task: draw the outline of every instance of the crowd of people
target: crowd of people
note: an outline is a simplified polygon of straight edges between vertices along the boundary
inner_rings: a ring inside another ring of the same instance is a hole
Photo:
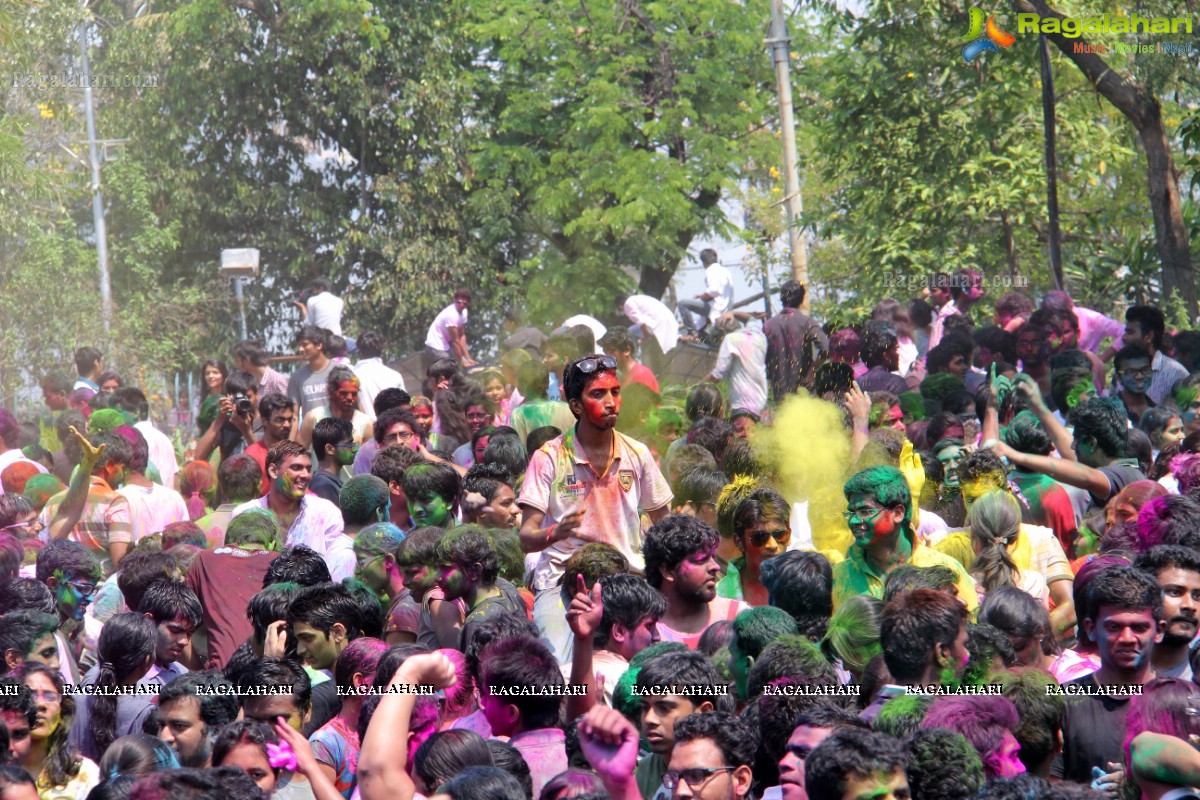
[[[990,296],[979,272],[931,275],[919,297],[883,300],[861,323],[824,326],[803,312],[804,286],[784,283],[781,312],[764,320],[733,309],[727,271],[706,251],[706,291],[673,312],[649,296],[622,297],[612,324],[579,314],[548,334],[507,315],[494,367],[470,357],[467,288],[430,325],[420,389],[384,364],[385,338],[371,330],[348,342],[323,283],[307,322],[295,340],[301,366],[288,377],[274,370],[263,342],[247,341],[201,367],[206,391],[186,456],[152,421],[147,397],[87,346],[75,352],[76,378],[51,372],[40,383],[49,418],[21,420],[0,409],[0,800],[234,799],[645,800],[919,800],[1200,797],[1200,749],[1200,331],[1168,331],[1160,308],[1132,305],[1121,320],[1075,305],[1066,292]],[[670,354],[682,339],[712,346],[715,365],[699,384],[681,386],[670,377]]]

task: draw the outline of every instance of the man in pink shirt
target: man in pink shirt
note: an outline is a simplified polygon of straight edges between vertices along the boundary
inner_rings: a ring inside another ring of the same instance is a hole
[[[1099,312],[1087,308],[1076,306],[1068,293],[1064,291],[1051,291],[1042,299],[1041,308],[1060,313],[1073,312],[1078,320],[1079,332],[1077,347],[1084,351],[1098,354],[1105,363],[1112,358],[1120,347],[1125,328],[1124,322],[1111,319]],[[1105,338],[1112,338],[1112,343],[1102,353],[1099,348]]]

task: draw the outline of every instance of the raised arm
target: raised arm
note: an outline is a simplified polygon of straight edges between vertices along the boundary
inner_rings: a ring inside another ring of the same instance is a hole
[[[48,535],[50,541],[66,538],[78,523],[84,510],[94,468],[99,463],[106,449],[106,444],[94,448],[87,438],[71,425],[70,432],[80,444],[82,451],[82,460],[71,480],[66,496],[47,527]]]
[[[402,664],[388,685],[392,692],[383,695],[363,739],[358,761],[357,780],[362,800],[412,800],[416,789],[405,769],[407,765],[411,716],[418,696],[407,687],[431,683],[436,689],[445,689],[456,682],[454,664],[443,654],[435,652],[411,657]]]

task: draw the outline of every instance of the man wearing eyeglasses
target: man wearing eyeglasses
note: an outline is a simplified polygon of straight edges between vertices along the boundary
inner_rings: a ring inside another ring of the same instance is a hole
[[[534,571],[533,587],[541,601],[535,602],[534,619],[550,614],[567,559],[586,542],[602,542],[617,548],[635,569],[642,569],[640,512],[645,512],[653,523],[668,515],[672,493],[646,446],[615,430],[621,404],[621,388],[615,359],[608,356],[595,354],[570,361],[563,373],[564,396],[577,424],[533,453],[518,502],[524,515],[520,535],[524,551],[542,553]]]
[[[1119,396],[1124,404],[1131,420],[1135,425],[1145,411],[1156,405],[1147,394],[1153,373],[1150,352],[1140,345],[1129,345],[1122,348],[1117,354],[1114,359],[1116,383],[1119,387]],[[1192,409],[1184,409],[1185,413],[1191,410],[1194,417]]]
[[[958,596],[972,613],[978,607],[978,600],[973,581],[958,561],[920,543],[912,526],[912,498],[910,488],[901,471],[891,466],[875,466],[859,472],[850,478],[843,488],[848,509],[843,515],[854,538],[845,560],[833,566],[833,600],[835,609],[850,596],[866,594],[882,599],[884,595],[884,582],[889,572],[901,564],[910,564],[917,567],[944,566],[952,569],[957,577]]]

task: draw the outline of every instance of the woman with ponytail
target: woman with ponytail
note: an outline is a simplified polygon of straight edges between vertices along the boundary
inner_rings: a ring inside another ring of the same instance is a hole
[[[1020,508],[1015,498],[1007,491],[995,490],[982,496],[972,504],[967,519],[975,555],[970,571],[976,582],[980,596],[995,589],[1006,587],[1020,588],[1041,601],[1044,605],[1048,603],[1048,591],[1045,578],[1035,570],[1021,571],[1009,550],[1017,543],[1021,519]]]
[[[127,687],[126,691],[136,692],[133,688],[148,672],[153,664],[157,630],[151,618],[138,613],[128,612],[113,616],[103,627],[97,647],[98,665],[89,670],[83,682],[85,687],[94,687],[94,694],[82,694],[77,701],[77,712],[70,734],[70,741],[86,757],[97,761],[112,742],[120,736],[141,731],[143,722],[153,711],[153,695],[132,693],[117,696],[118,687]]]
[[[37,791],[42,800],[73,800],[84,797],[100,780],[99,767],[95,762],[81,756],[68,740],[75,710],[75,698],[64,694],[62,677],[57,672],[38,662],[28,662],[14,669],[12,675],[33,693],[37,709],[36,722],[30,732],[31,746],[20,763],[36,780]]]
[[[216,474],[211,464],[206,461],[193,461],[184,465],[179,474],[179,491],[183,498],[191,521],[195,521],[210,513],[215,506],[215,498],[217,486]]]

